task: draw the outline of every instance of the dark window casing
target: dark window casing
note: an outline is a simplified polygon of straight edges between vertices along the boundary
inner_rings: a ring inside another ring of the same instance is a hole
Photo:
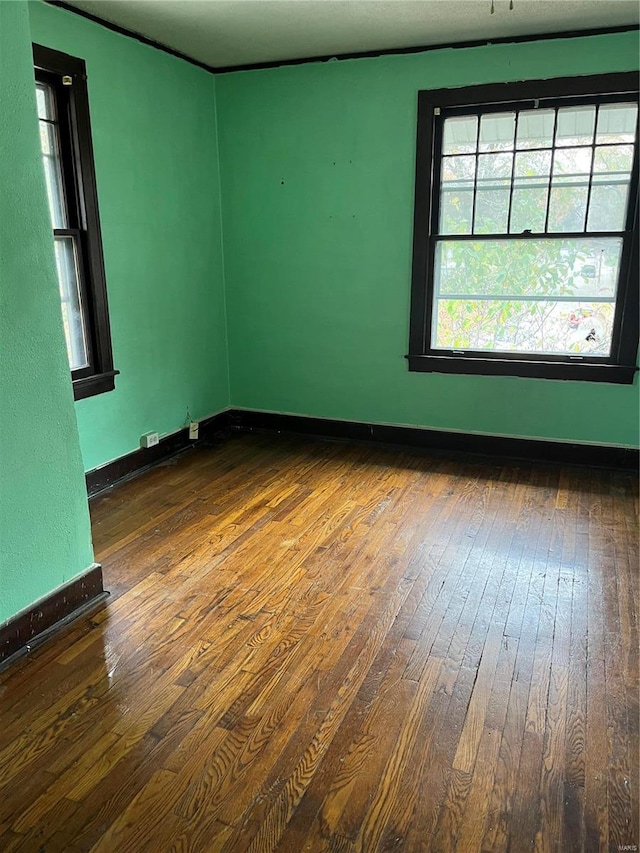
[[[636,138],[617,295],[617,303],[611,355],[607,358],[582,356],[578,357],[495,352],[467,352],[460,354],[431,347],[435,244],[439,236],[437,224],[442,111],[460,107],[460,114],[484,111],[570,105],[577,97],[590,104],[589,98],[624,94],[634,101],[638,100],[638,74],[632,72],[447,89],[420,91],[418,95],[418,115],[410,331],[408,366],[410,371],[486,375],[503,375],[564,380],[582,380],[631,384],[637,371],[639,294],[638,209],[638,133]],[[543,239],[544,234],[526,236]],[[507,237],[520,237],[524,235],[511,234]]]
[[[74,398],[78,400],[113,390],[118,371],[114,371],[109,318],[107,292],[98,206],[85,64],[82,60],[34,43],[33,50],[36,80],[46,84],[54,93],[59,120],[60,152],[65,199],[68,213],[69,234],[75,237],[79,248],[78,271],[83,302],[83,310],[88,337],[89,365],[72,372]],[[63,84],[63,77],[71,78],[71,85]]]

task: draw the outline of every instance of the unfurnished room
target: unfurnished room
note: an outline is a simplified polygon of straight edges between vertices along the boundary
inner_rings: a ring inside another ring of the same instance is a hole
[[[640,5],[629,0],[0,0],[0,853],[486,853],[639,851],[639,776],[639,256],[638,241]]]

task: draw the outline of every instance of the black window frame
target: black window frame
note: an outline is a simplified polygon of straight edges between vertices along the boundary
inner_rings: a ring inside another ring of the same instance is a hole
[[[639,321],[638,250],[638,200],[639,142],[637,130],[616,302],[616,316],[610,357],[564,356],[476,351],[461,352],[431,348],[431,337],[435,247],[438,237],[439,184],[442,128],[449,109],[457,114],[500,111],[504,110],[567,105],[577,99],[590,100],[622,95],[638,100],[638,73],[620,73],[471,86],[451,89],[421,90],[418,94],[418,113],[409,352],[407,357],[409,371],[459,374],[500,375],[565,380],[580,380],[632,384],[637,369]],[[547,234],[511,234],[505,238],[543,239]],[[603,236],[605,232],[591,232],[595,236]]]
[[[89,365],[71,372],[75,401],[114,390],[115,376],[120,372],[114,369],[105,271],[98,204],[87,85],[86,66],[83,60],[38,44],[33,44],[33,56],[36,82],[45,83],[51,90],[55,99],[58,122],[62,179],[69,222],[67,229],[54,229],[54,236],[72,236],[78,249],[78,270],[86,332]]]

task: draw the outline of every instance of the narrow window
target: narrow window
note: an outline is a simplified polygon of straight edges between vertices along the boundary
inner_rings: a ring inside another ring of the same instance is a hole
[[[623,74],[420,93],[411,329],[409,364],[411,370],[469,373],[482,373],[620,382],[632,382],[638,342],[637,197],[638,171],[638,124],[637,77]]]
[[[79,399],[112,390],[117,372],[113,368],[106,287],[93,160],[85,66],[83,61],[34,44],[37,109],[46,186],[51,221],[64,327],[75,398]]]

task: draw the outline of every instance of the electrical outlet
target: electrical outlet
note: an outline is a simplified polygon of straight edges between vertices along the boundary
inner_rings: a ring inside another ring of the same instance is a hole
[[[140,446],[143,448],[149,448],[155,446],[159,444],[159,434],[156,432],[150,432],[141,436],[140,441]]]
[[[199,422],[189,422],[189,439],[194,440],[198,439],[199,433]]]

